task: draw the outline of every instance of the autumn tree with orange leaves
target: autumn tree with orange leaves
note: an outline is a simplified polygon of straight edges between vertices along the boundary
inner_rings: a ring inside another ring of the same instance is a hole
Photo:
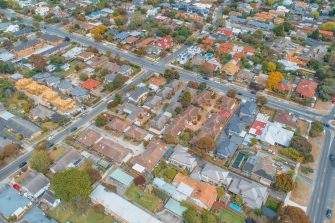
[[[267,83],[267,87],[272,90],[276,88],[278,85],[278,84],[282,82],[284,78],[283,74],[281,72],[275,71],[276,72],[271,72],[268,77]]]

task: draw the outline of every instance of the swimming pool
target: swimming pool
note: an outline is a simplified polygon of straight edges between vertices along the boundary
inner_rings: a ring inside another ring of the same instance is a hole
[[[229,207],[238,212],[241,212],[242,211],[241,207],[240,207],[233,203],[231,203],[230,202]]]

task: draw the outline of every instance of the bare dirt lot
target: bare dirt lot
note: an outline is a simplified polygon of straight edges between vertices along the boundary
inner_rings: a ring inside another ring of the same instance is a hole
[[[306,196],[306,194],[311,194],[312,192],[312,185],[300,179],[297,179],[296,182],[297,183],[296,188],[292,191],[290,199],[300,205],[304,206],[308,206],[309,202],[310,196]]]
[[[332,106],[333,106],[331,102],[327,101],[329,102],[324,102],[320,100],[317,100],[315,104],[314,110],[315,109],[322,114],[328,114],[332,108]]]

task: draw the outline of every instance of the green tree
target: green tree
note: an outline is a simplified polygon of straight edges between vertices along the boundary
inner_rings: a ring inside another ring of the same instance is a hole
[[[88,75],[83,73],[81,75],[80,73],[79,79],[82,81],[86,81],[88,79]]]
[[[104,114],[100,114],[96,119],[95,121],[95,125],[99,127],[103,126],[107,123],[107,119]]]
[[[273,30],[273,32],[274,32],[276,36],[284,36],[285,34],[284,25],[282,24],[278,24],[280,25],[275,26]]]
[[[92,191],[91,181],[87,171],[83,170],[82,171],[74,168],[65,170],[64,172],[55,174],[51,182],[51,187],[55,192],[56,197],[60,198],[64,202],[74,201],[79,198],[81,198],[85,200],[89,200],[89,196]]]
[[[290,146],[295,149],[297,150],[304,156],[310,153],[312,149],[312,146],[305,137],[301,136],[294,136],[291,141],[291,142]]]
[[[54,55],[50,57],[50,62],[54,64],[58,64],[61,65],[65,64],[66,61],[64,57],[59,55]]]
[[[39,172],[43,173],[44,174],[48,172],[51,161],[49,157],[48,152],[45,150],[35,150],[35,151],[30,158],[29,163],[30,167],[34,169]]]
[[[191,103],[192,99],[191,93],[189,91],[185,91],[181,96],[181,105],[182,103],[183,107],[186,107]]]
[[[208,210],[206,210],[202,212],[201,217],[201,222],[204,223],[216,223],[218,222],[218,218],[215,214]]]
[[[190,204],[187,210],[183,212],[183,215],[184,223],[201,223],[200,215],[199,214],[197,210],[194,206],[190,206]]]
[[[212,150],[216,148],[216,144],[213,138],[207,136],[203,136],[205,137],[200,138],[197,144],[198,148],[209,151],[210,150]]]
[[[323,133],[324,128],[323,123],[319,121],[313,121],[311,125],[311,130],[310,128],[309,136],[314,137],[319,136],[322,131]]]
[[[284,173],[277,175],[276,178],[274,185],[274,188],[279,191],[287,193],[288,192],[293,190],[294,188],[294,183],[292,178],[293,177],[286,173]]]
[[[227,91],[227,96],[231,98],[235,98],[236,94],[236,90],[232,89],[231,89]]]
[[[117,94],[116,92],[115,97],[114,99],[117,104],[122,104],[123,103],[123,99],[121,95],[118,93]]]
[[[291,206],[284,206],[279,209],[276,223],[289,223],[287,222],[294,223],[312,223],[312,222],[303,210],[297,207]]]

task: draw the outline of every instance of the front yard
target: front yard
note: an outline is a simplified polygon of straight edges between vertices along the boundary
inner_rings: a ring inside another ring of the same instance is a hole
[[[142,190],[133,184],[127,189],[127,190],[125,194],[130,200],[131,201],[136,203],[152,212],[155,212],[160,205],[161,200],[153,194],[150,193]]]
[[[48,212],[48,215],[56,220],[61,223],[69,222],[76,223],[97,223],[95,222],[104,223],[109,223],[114,222],[114,218],[111,216],[96,212],[93,208],[90,207],[85,213],[81,214],[76,211],[72,204],[66,203],[62,203],[56,208]]]
[[[234,212],[227,209],[222,209],[219,214],[219,216],[220,222],[229,223],[244,223],[245,221],[244,217]]]
[[[312,191],[312,185],[302,180],[297,178],[296,183],[296,188],[292,191],[290,199],[300,205],[304,206],[308,206],[310,198]]]
[[[277,212],[281,205],[281,202],[271,197],[269,197],[266,202],[265,206],[270,209],[274,211],[275,212]]]

